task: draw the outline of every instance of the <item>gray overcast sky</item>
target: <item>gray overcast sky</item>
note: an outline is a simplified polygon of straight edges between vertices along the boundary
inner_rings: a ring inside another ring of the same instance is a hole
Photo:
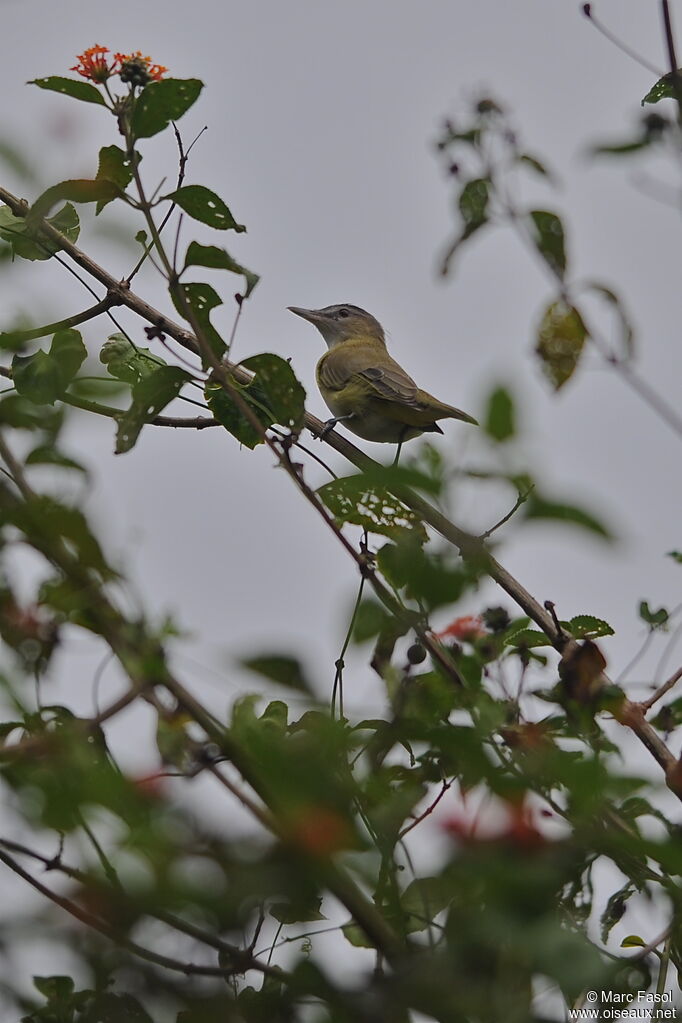
[[[326,414],[312,376],[323,342],[310,327],[286,312],[285,306],[352,301],[375,313],[390,333],[392,352],[429,390],[476,415],[492,385],[506,381],[517,395],[523,433],[515,461],[536,470],[550,493],[583,503],[611,523],[621,542],[609,547],[575,531],[550,526],[512,532],[499,557],[540,600],[553,598],[562,617],[588,611],[610,620],[619,635],[604,645],[616,675],[645,635],[635,613],[640,598],[675,606],[681,570],[663,554],[681,546],[679,438],[594,357],[558,398],[550,393],[532,357],[532,327],[551,292],[538,264],[507,231],[475,239],[446,283],[436,278],[436,261],[451,230],[451,190],[432,148],[442,119],[483,91],[506,105],[526,145],[555,168],[562,185],[556,195],[541,183],[529,182],[528,200],[564,213],[574,278],[595,277],[623,294],[637,328],[638,364],[647,380],[674,405],[679,387],[679,222],[672,209],[640,194],[630,164],[592,163],[584,157],[588,143],[631,135],[653,76],[613,48],[581,17],[579,4],[562,0],[517,0],[513,3],[377,0],[210,3],[205,0],[98,3],[5,0],[0,5],[3,45],[1,135],[21,142],[37,162],[41,183],[94,174],[97,147],[117,141],[103,111],[23,85],[28,78],[68,72],[76,54],[94,43],[148,53],[178,77],[201,77],[207,89],[181,125],[186,140],[209,125],[192,154],[187,181],[208,184],[226,199],[249,233],[226,239],[234,256],[263,275],[245,312],[234,352],[238,358],[269,349],[290,358],[308,391],[311,412]],[[262,450],[251,455],[216,430],[195,434],[147,429],[133,453],[114,459],[111,427],[76,421],[69,440],[95,470],[96,485],[90,506],[149,608],[172,611],[193,634],[192,653],[201,664],[229,665],[228,653],[285,647],[306,650],[322,694],[329,686],[356,583],[353,568]],[[2,306],[54,319],[86,304],[85,292],[56,267],[16,267]],[[656,8],[633,0],[601,0],[597,12],[613,29],[664,69],[664,52]],[[455,516],[482,530],[503,514],[514,496],[483,486],[454,498]],[[480,464],[482,449],[469,428],[451,423],[438,443],[464,464]],[[135,259],[130,250],[84,233],[80,240],[122,277]],[[171,142],[156,139],[145,150],[144,170],[154,186],[173,164]],[[360,704],[381,693],[364,671],[347,697]],[[491,587],[457,609],[464,614],[506,599]],[[205,681],[221,705],[222,682],[187,662],[188,679]],[[94,353],[110,329],[103,321],[85,332]],[[216,322],[227,329],[232,313],[229,284]],[[31,199],[34,191],[7,172],[5,181]],[[161,287],[151,280],[145,294],[163,303]],[[309,479],[323,483],[324,475],[312,466]],[[236,690],[250,684],[230,672]],[[82,640],[72,650],[88,655]]]

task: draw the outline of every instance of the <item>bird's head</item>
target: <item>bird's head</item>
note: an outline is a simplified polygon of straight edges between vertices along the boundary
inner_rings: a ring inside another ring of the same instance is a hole
[[[319,309],[309,309],[298,307],[288,307],[290,311],[312,323],[319,330],[330,349],[347,340],[359,338],[367,340],[374,340],[385,345],[384,331],[377,319],[364,310],[352,304],[345,303],[326,307]]]

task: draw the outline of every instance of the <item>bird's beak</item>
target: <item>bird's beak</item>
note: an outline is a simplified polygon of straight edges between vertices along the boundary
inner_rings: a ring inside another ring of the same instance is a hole
[[[319,310],[309,309],[290,306],[292,307],[287,307],[291,312],[316,325],[324,321],[324,317]]]

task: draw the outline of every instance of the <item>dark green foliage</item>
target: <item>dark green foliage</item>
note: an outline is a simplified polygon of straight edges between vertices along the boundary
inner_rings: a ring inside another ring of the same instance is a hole
[[[171,121],[178,121],[198,98],[204,84],[197,79],[167,79],[148,83],[136,99],[131,124],[132,132],[135,138],[148,138],[155,135],[167,127]]]
[[[245,226],[237,223],[224,201],[215,193],[204,186],[198,185],[186,185],[164,197],[171,200],[191,217],[218,230],[233,230],[237,232],[242,232],[246,230]]]
[[[87,351],[83,343],[81,335],[77,330],[71,329],[57,332],[53,338],[49,352],[39,351],[29,357],[15,356],[12,362],[12,374],[17,393],[38,405],[51,404],[63,397],[76,375],[87,355]]]
[[[210,369],[214,364],[214,360],[219,360],[225,353],[227,347],[222,337],[210,321],[211,312],[222,304],[222,300],[213,288],[207,283],[194,282],[190,283],[180,283],[172,292],[173,303],[182,317],[187,320],[200,337],[200,346],[203,369]],[[209,353],[204,349],[208,345]]]
[[[286,655],[276,654],[263,654],[258,656],[245,658],[240,663],[251,671],[288,688],[310,693],[311,688],[301,664],[297,659]]]
[[[42,89],[59,93],[83,101],[100,105],[105,105],[105,100],[100,90],[90,83],[57,76],[51,76],[33,80],[28,84],[34,84]]]
[[[258,282],[259,276],[241,265],[228,254],[225,249],[215,246],[205,246],[193,241],[188,247],[185,262],[185,267],[196,265],[217,269],[221,269],[244,276],[246,285],[244,299],[249,296]]]
[[[299,432],[303,424],[305,392],[287,361],[272,353],[264,353],[245,360],[241,365],[255,374],[248,385],[239,384],[233,377],[230,383],[231,393],[217,381],[209,381],[205,390],[207,404],[218,421],[243,444],[251,448],[263,442],[261,433],[243,412],[233,395],[240,395],[264,430],[275,424],[290,428],[295,434]]]
[[[506,388],[498,387],[489,396],[485,419],[483,425],[486,433],[495,441],[504,442],[511,439],[516,432],[514,403],[511,395]]]
[[[0,238],[9,243],[13,255],[32,261],[40,261],[50,259],[61,247],[55,240],[50,238],[42,231],[40,226],[27,217],[16,217],[8,207],[1,207],[0,212]],[[78,215],[73,205],[68,203],[51,218],[47,218],[47,222],[71,242],[76,242],[80,232],[80,224]]]
[[[612,535],[606,525],[586,510],[571,504],[550,500],[545,498],[534,491],[529,497],[524,507],[524,514],[526,519],[539,519],[552,520],[575,525],[604,539],[611,539]]]
[[[164,409],[180,392],[191,376],[178,366],[161,366],[150,374],[145,376],[132,386],[132,403],[128,410],[120,416],[118,427],[115,452],[119,454],[129,451],[135,444],[144,425],[150,421]]]
[[[534,210],[529,214],[531,222],[531,234],[539,252],[549,267],[558,277],[563,278],[567,268],[565,249],[564,229],[561,219],[555,213],[542,210]]]

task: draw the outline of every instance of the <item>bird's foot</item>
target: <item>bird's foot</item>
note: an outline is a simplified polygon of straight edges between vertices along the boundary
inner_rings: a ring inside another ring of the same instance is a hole
[[[326,421],[321,431],[318,436],[318,440],[324,440],[337,424],[337,423],[347,421],[353,418],[352,414],[332,418]]]
[[[332,418],[327,420],[318,436],[318,440],[324,440],[334,428],[339,420],[336,418]]]

